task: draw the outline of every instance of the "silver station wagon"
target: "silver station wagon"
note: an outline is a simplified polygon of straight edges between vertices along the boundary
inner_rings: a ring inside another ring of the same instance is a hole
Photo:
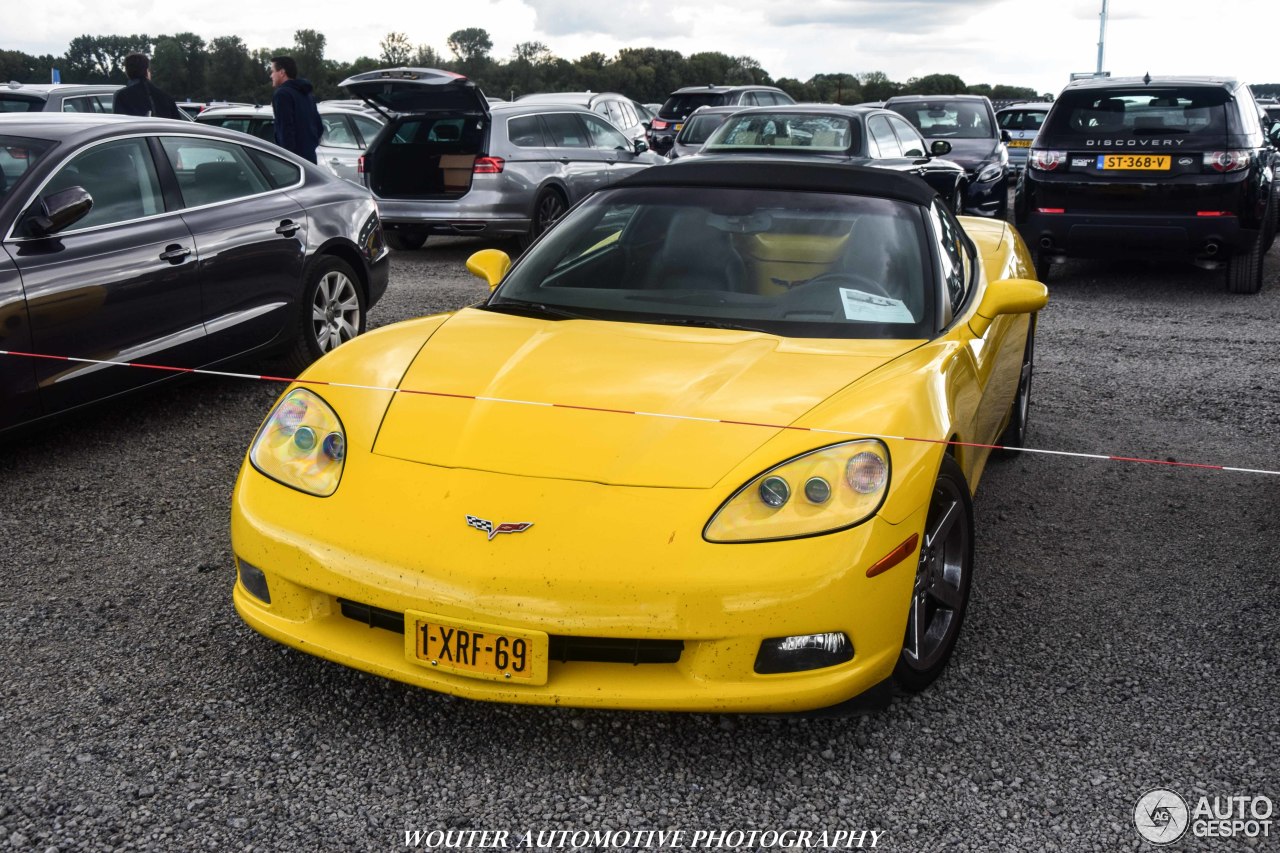
[[[366,72],[344,80],[341,86],[387,116],[388,123],[366,151],[361,165],[364,182],[376,198],[390,246],[403,250],[419,248],[429,235],[512,236],[526,246],[548,229],[569,207],[588,194],[666,159],[649,151],[645,141],[633,141],[602,116],[587,109],[564,104],[490,103],[474,82],[450,72],[416,67]]]

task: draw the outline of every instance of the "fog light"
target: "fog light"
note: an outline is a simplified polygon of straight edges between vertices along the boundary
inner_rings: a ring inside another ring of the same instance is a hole
[[[755,672],[761,674],[771,674],[806,671],[828,667],[847,662],[853,658],[854,650],[851,641],[843,632],[836,632],[765,639],[761,644],[754,667]]]
[[[270,604],[271,600],[267,582],[265,575],[260,569],[238,558],[236,560],[241,584],[247,591],[265,603]]]

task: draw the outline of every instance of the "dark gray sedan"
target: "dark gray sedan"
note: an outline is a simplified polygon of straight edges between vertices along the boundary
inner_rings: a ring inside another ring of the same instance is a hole
[[[0,352],[0,431],[168,378],[174,373],[36,357],[138,362],[184,368],[206,367],[253,355],[283,354],[294,371],[364,330],[367,310],[386,291],[388,256],[374,200],[367,191],[266,143],[220,128],[113,115],[35,113],[0,116]]]

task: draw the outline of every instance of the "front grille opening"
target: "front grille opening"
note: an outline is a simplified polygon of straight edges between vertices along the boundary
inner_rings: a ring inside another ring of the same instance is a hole
[[[683,640],[655,640],[549,635],[549,659],[562,662],[586,662],[639,664],[670,664],[679,662],[684,646]],[[372,627],[404,635],[404,613],[402,613],[339,598],[342,616]]]

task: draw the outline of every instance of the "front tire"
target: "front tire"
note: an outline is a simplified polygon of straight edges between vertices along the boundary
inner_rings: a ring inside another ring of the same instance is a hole
[[[297,374],[321,356],[364,331],[366,324],[365,298],[357,276],[347,263],[333,256],[316,256],[304,268],[304,298],[294,347],[285,358],[286,365]]]
[[[418,229],[395,229],[385,231],[386,240],[390,248],[401,251],[410,251],[422,248],[428,237],[427,231]]]
[[[951,456],[944,456],[930,501],[915,582],[913,586],[903,647],[892,677],[896,687],[908,692],[919,692],[934,682],[944,669],[955,647],[966,610],[972,576],[973,550],[972,504],[967,484],[959,466]]]

